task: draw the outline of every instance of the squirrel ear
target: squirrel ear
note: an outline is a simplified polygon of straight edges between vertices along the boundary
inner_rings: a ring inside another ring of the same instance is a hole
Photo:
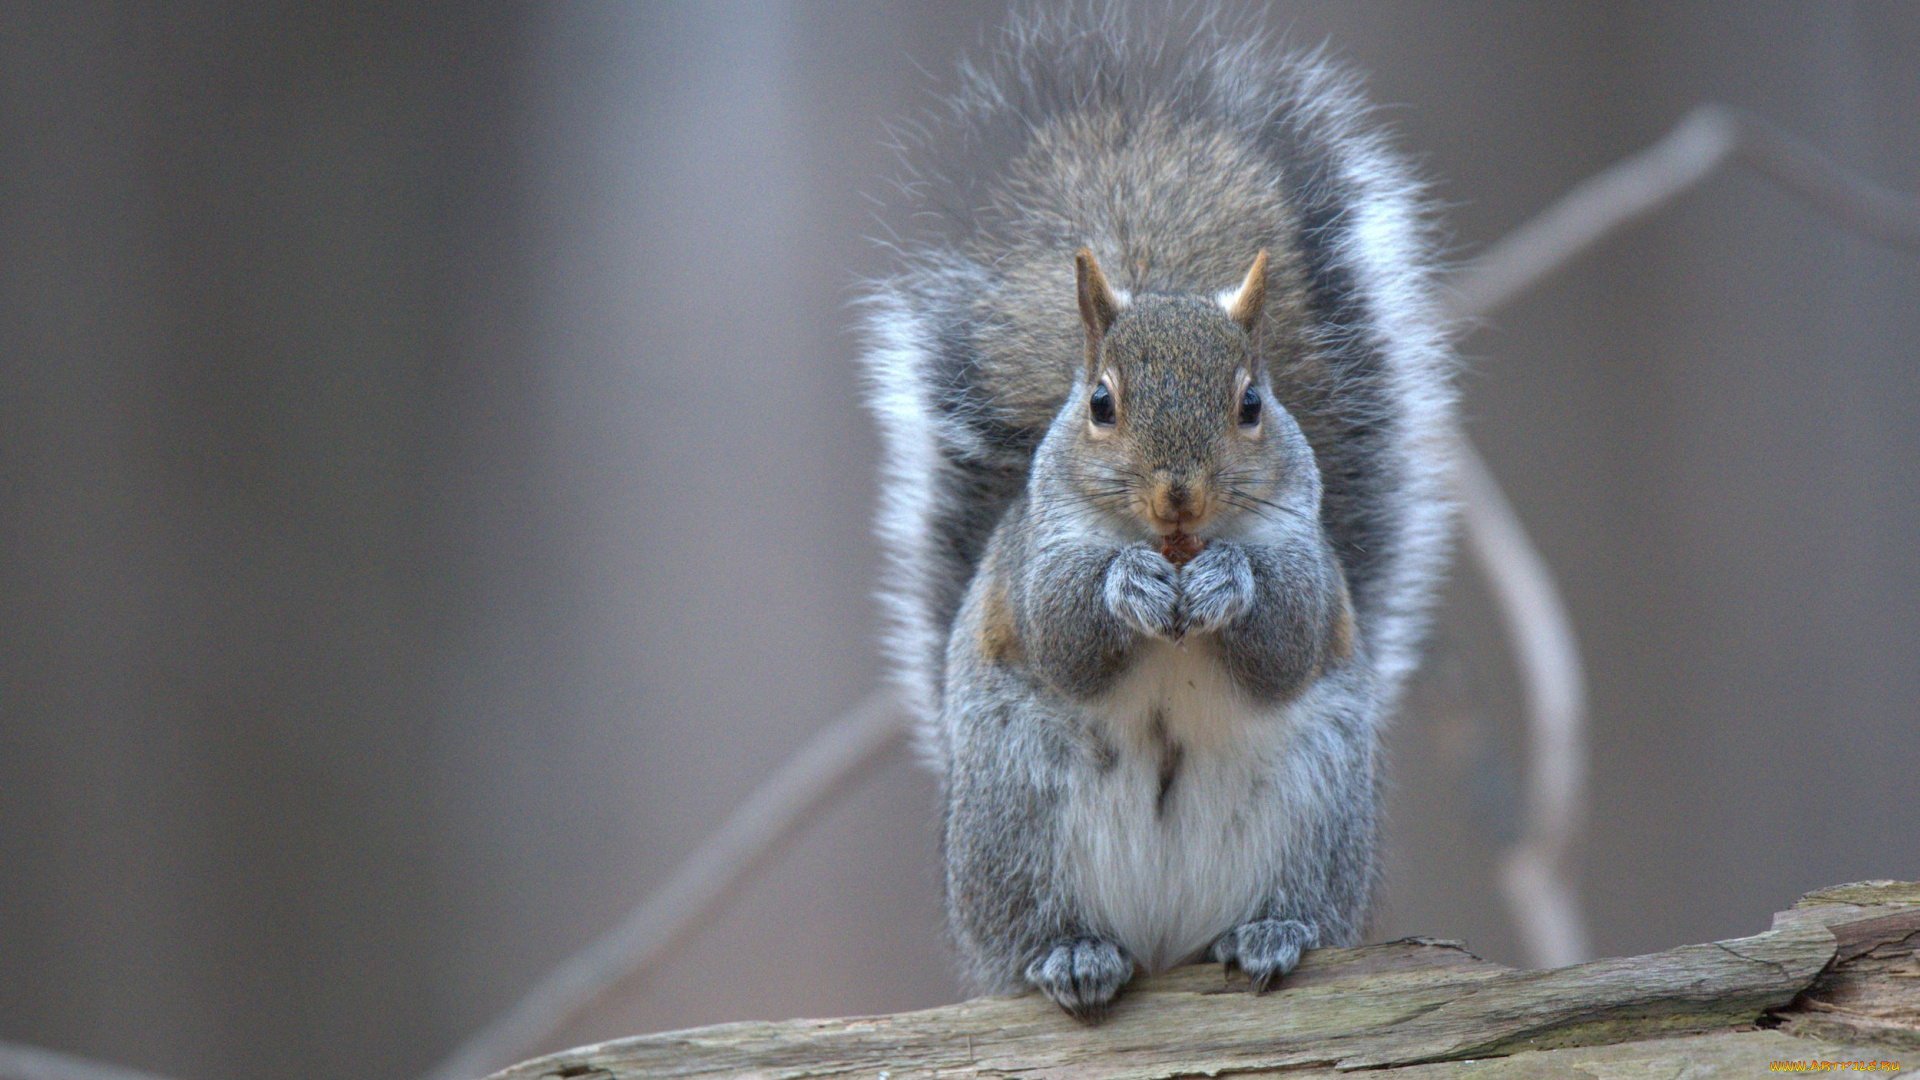
[[[1266,292],[1266,270],[1268,262],[1268,251],[1262,248],[1256,256],[1238,292],[1229,298],[1223,295],[1222,301],[1228,315],[1248,333],[1253,333],[1259,321]]]
[[[1117,316],[1120,304],[1110,288],[1091,251],[1084,247],[1076,253],[1077,288],[1079,309],[1087,331],[1090,350],[1095,349]]]

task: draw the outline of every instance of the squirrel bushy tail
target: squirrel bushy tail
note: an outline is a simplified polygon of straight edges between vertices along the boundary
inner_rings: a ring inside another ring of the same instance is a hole
[[[1324,481],[1323,523],[1351,592],[1363,662],[1373,670],[1383,712],[1410,669],[1446,541],[1445,452],[1451,363],[1431,298],[1429,244],[1417,184],[1368,119],[1354,79],[1319,52],[1287,53],[1263,32],[1200,12],[1181,27],[1116,6],[1035,6],[1016,16],[980,62],[963,65],[960,89],[901,140],[906,165],[897,270],[869,294],[865,360],[886,446],[879,529],[888,560],[883,585],[891,662],[922,724],[921,750],[943,774],[947,755],[935,723],[944,690],[944,655],[956,613],[995,525],[1024,488],[1035,447],[1070,391],[1084,346],[1075,305],[1074,251],[1089,248],[1125,293],[1213,291],[1237,281],[1257,249],[1275,251],[1274,289],[1311,329],[1310,347],[1270,358],[1274,389],[1310,441]]]

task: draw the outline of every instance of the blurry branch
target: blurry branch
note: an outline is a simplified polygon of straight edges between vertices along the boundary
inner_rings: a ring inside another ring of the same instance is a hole
[[[1585,961],[1590,955],[1585,918],[1567,874],[1567,856],[1583,819],[1586,764],[1584,670],[1572,622],[1550,570],[1474,446],[1461,433],[1454,446],[1456,477],[1468,544],[1488,581],[1504,620],[1524,686],[1529,727],[1529,757],[1523,834],[1501,861],[1501,886],[1531,962],[1536,967],[1555,968]]]
[[[675,870],[665,886],[632,910],[612,929],[551,971],[509,1011],[463,1043],[428,1074],[426,1080],[473,1080],[521,1059],[620,984],[652,968],[704,924],[735,894],[737,885],[844,790],[898,745],[907,730],[905,713],[893,692],[873,693],[843,717],[827,726],[743,803],[724,824]]]
[[[1573,626],[1550,571],[1480,456],[1462,432],[1456,442],[1456,474],[1468,544],[1488,579],[1507,626],[1526,691],[1530,747],[1523,835],[1503,859],[1501,888],[1534,965],[1558,968],[1588,957],[1586,924],[1567,874],[1568,855],[1585,813],[1585,679]],[[1501,307],[1601,240],[1691,189],[1728,161],[1737,161],[1774,180],[1858,233],[1898,246],[1920,247],[1920,198],[1883,189],[1849,174],[1809,146],[1763,121],[1721,105],[1698,106],[1658,143],[1579,184],[1559,201],[1500,240],[1454,278],[1448,307],[1455,320],[1469,321]]]
[[[1920,247],[1920,198],[1888,190],[1851,175],[1813,148],[1769,123],[1724,105],[1699,105],[1657,143],[1582,182],[1553,205],[1507,235],[1456,276],[1450,307],[1456,316],[1471,320],[1501,307],[1610,234],[1690,190],[1726,162],[1733,159],[1770,178],[1856,232],[1895,246]]]
[[[166,1080],[154,1074],[47,1050],[0,1041],[0,1080]]]
[[[552,971],[507,1013],[465,1042],[428,1074],[426,1080],[473,1080],[526,1055],[620,984],[650,969],[715,914],[741,881],[902,740],[908,722],[894,694],[879,691],[825,729],[756,792],[676,870],[665,887],[630,912],[619,925]],[[1583,959],[1587,949],[1584,919],[1565,877],[1565,860],[1583,813],[1585,780],[1584,675],[1572,625],[1551,573],[1480,457],[1462,433],[1454,450],[1468,544],[1493,587],[1526,684],[1531,739],[1526,828],[1503,866],[1503,887],[1534,964],[1560,967]],[[1781,184],[1857,232],[1895,245],[1920,247],[1920,199],[1879,188],[1846,173],[1812,148],[1754,117],[1708,104],[1695,110],[1659,143],[1591,178],[1492,247],[1451,281],[1447,311],[1457,321],[1473,320],[1504,305],[1610,234],[1687,191],[1728,160],[1738,160]],[[153,1075],[0,1042],[0,1080],[164,1080]]]

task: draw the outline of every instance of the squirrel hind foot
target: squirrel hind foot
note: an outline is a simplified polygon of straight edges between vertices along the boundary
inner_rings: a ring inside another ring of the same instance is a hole
[[[1230,971],[1236,968],[1248,976],[1255,994],[1265,993],[1282,977],[1292,971],[1298,964],[1303,950],[1317,947],[1318,935],[1308,924],[1295,920],[1260,919],[1245,923],[1221,936],[1212,947],[1212,957]]]
[[[1025,974],[1026,981],[1038,988],[1076,1020],[1092,1025],[1104,1019],[1113,1001],[1134,973],[1134,962],[1113,942],[1098,937],[1082,936],[1056,942],[1028,965]]]

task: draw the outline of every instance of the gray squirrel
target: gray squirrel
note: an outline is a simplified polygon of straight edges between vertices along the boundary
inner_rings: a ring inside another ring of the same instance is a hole
[[[1353,79],[1319,54],[1286,54],[1260,35],[1213,18],[1179,31],[1108,8],[1027,9],[906,150],[909,233],[895,239],[901,267],[870,296],[866,360],[886,446],[880,519],[892,659],[942,787],[945,885],[951,933],[968,985],[992,994],[1037,987],[1078,1019],[1099,1020],[1133,974],[1210,957],[1266,988],[1296,965],[1303,949],[1356,943],[1378,878],[1382,728],[1412,667],[1449,535],[1445,475],[1452,361],[1431,295],[1431,242],[1417,185],[1370,121]]]

